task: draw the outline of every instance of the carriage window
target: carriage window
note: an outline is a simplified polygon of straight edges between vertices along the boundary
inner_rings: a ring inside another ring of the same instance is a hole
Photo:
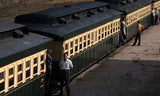
[[[9,86],[12,86],[14,83],[14,78],[10,78],[9,81]]]
[[[34,74],[38,73],[37,72],[37,67],[38,66],[34,67]]]
[[[71,51],[70,49],[70,54],[74,53],[73,52],[73,48]]]
[[[0,75],[0,80],[4,79],[4,72],[1,72]]]
[[[90,40],[88,40],[88,45],[90,45]]]
[[[70,42],[70,47],[73,47],[73,42],[74,41]]]
[[[9,69],[9,75],[12,75],[13,73],[13,68]]]
[[[104,28],[102,28],[102,32],[104,32]]]
[[[30,70],[27,70],[26,73],[26,77],[27,79],[30,75]]]
[[[90,38],[90,34],[88,34],[88,38]]]
[[[82,36],[80,39],[80,42],[82,42]]]
[[[75,42],[75,44],[78,44],[78,39],[76,39]]]
[[[27,69],[30,65],[30,61],[27,61],[26,63],[26,67]],[[42,56],[43,56],[43,55],[42,54]],[[41,59],[41,61],[42,61],[42,60]]]
[[[99,28],[99,33],[100,35],[101,31]]]
[[[41,55],[41,61],[45,60],[44,59],[44,55]]]
[[[0,84],[0,91],[4,90],[4,82],[3,82],[1,83]]]
[[[94,37],[94,33],[92,31],[92,35],[91,39],[92,41]]]
[[[97,41],[97,30],[95,33],[95,41]]]
[[[44,70],[44,63],[42,63],[41,66],[41,70]]]
[[[107,26],[105,26],[105,30],[107,30]]]
[[[84,47],[86,47],[86,42],[84,42]]]
[[[37,58],[34,58],[34,64],[38,63],[37,62]]]
[[[19,65],[18,66],[18,72],[22,70],[22,64],[21,64]]]
[[[84,40],[86,40],[86,36],[84,36]]]
[[[79,48],[82,49],[82,45],[81,43]]]
[[[75,46],[75,52],[78,51],[78,46]]]
[[[18,77],[18,82],[22,81],[22,74],[19,74]]]
[[[65,44],[65,50],[69,49],[68,48],[68,44]]]

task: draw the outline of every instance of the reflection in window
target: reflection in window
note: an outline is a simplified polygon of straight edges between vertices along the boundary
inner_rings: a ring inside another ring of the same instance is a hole
[[[65,50],[69,49],[68,48],[68,44],[65,44]]]
[[[22,81],[22,74],[19,74],[18,77],[18,82]]]
[[[12,75],[13,73],[13,68],[9,69],[9,75]]]
[[[34,64],[38,63],[37,62],[37,58],[34,58]]]
[[[97,30],[95,33],[95,41],[97,41]]]
[[[75,44],[78,44],[78,39],[76,39],[75,42]]]
[[[26,67],[27,69],[30,65],[30,61],[27,61],[26,63]]]
[[[73,47],[73,42],[74,41],[70,42],[70,47]]]
[[[19,65],[18,66],[18,72],[22,70],[22,64],[21,64]]]
[[[80,42],[82,42],[82,36],[80,39]]]

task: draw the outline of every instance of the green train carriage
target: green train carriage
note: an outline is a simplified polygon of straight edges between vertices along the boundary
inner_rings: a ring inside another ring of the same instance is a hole
[[[118,10],[122,12],[123,12],[123,14],[121,18],[121,19],[124,18],[126,19],[125,24],[126,22],[127,39],[128,40],[130,40],[136,33],[137,21],[141,21],[139,22],[146,28],[150,26],[151,24],[151,8],[152,4],[151,0],[95,0],[97,1],[101,1],[110,3],[111,7],[112,8],[116,10]]]
[[[0,96],[44,96],[45,92],[45,77],[46,67],[45,63],[46,59],[46,48],[48,44],[49,41],[51,41],[51,38],[36,34],[27,32],[26,27],[23,25],[12,23],[4,22],[0,22]]]
[[[49,49],[50,47],[53,51],[53,55],[52,53],[53,60],[59,62],[63,57],[63,53],[68,53],[68,56],[72,61],[74,65],[74,69],[72,72],[72,77],[76,75],[83,70],[92,63],[96,61],[101,57],[105,55],[115,48],[117,46],[119,46],[119,40],[120,22],[121,12],[111,9],[109,9],[109,5],[107,3],[99,2],[83,2],[85,3],[81,3],[63,7],[55,8],[53,8],[39,12],[17,16],[15,20],[15,22],[20,23],[27,25],[28,30],[29,30],[38,34],[40,34],[54,38],[54,41],[49,44]],[[57,75],[56,71],[54,75]]]

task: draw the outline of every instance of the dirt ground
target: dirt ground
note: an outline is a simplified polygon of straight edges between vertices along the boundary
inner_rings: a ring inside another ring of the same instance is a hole
[[[128,43],[120,48],[98,63],[96,63],[100,66],[90,72],[85,76],[84,77],[77,80],[71,87],[71,96],[160,96],[160,25],[156,25],[149,28],[142,33],[141,41],[141,46],[131,46],[133,42],[133,40]]]
[[[0,6],[0,21],[3,21],[14,22],[14,18],[18,15],[24,14],[28,13],[35,12],[50,8],[57,7],[61,6],[68,5],[80,2],[89,1],[94,1],[92,0],[64,0],[62,3],[62,0],[57,0],[53,1],[55,0],[51,1],[39,0],[35,2],[21,2],[14,4],[5,4]]]

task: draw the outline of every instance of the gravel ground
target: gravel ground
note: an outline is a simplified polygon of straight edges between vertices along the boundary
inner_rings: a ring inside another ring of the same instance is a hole
[[[132,40],[125,45],[121,47],[107,57],[106,57],[101,61],[97,63],[101,65],[88,73],[83,78],[77,79],[75,83],[71,85],[71,96],[160,96],[160,25],[156,25],[149,28],[142,33],[141,38],[141,46],[131,46],[133,42],[133,40]]]

